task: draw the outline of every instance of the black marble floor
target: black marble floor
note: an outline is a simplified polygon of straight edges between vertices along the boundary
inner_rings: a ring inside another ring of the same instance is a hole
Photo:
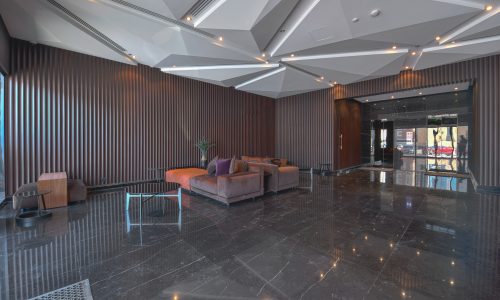
[[[146,204],[140,226],[137,201],[133,201],[128,215],[124,208],[124,190],[92,195],[86,203],[55,210],[51,219],[30,229],[17,228],[12,219],[13,211],[7,207],[0,210],[0,299],[25,299],[88,278],[90,282],[94,299],[415,299],[499,299],[500,292],[500,196],[473,194],[472,187],[464,180],[459,183],[469,188],[446,190],[447,185],[418,185],[432,188],[411,187],[412,182],[427,181],[414,174],[371,171],[356,171],[346,175],[335,177],[314,176],[309,189],[296,189],[240,203],[227,208],[205,198],[184,194],[183,210],[179,216],[175,202],[157,199]],[[309,175],[302,175],[301,184],[309,187]]]

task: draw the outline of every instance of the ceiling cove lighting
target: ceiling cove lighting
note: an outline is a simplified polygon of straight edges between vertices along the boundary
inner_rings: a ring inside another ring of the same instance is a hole
[[[236,86],[235,85],[235,89],[240,89],[240,88],[250,84],[261,80],[274,75],[285,71],[286,69],[286,67],[282,67],[280,68],[270,72],[254,78],[248,81],[242,83]]]
[[[474,27],[492,17],[499,13],[500,13],[500,9],[493,10],[493,6],[492,9],[488,10],[486,8],[486,13],[483,13],[467,22],[448,34],[442,38],[440,39],[439,43],[442,44],[447,42],[453,39],[461,34],[466,31]]]
[[[236,69],[259,68],[274,68],[279,66],[279,64],[246,64],[242,65],[225,65],[203,66],[196,66],[178,67],[174,66],[170,68],[166,67],[167,68],[161,68],[161,71],[166,72],[192,71],[211,70],[221,70]]]
[[[203,11],[201,15],[197,17],[193,25],[195,26],[193,27],[198,27],[202,22],[214,12],[222,5],[227,1],[225,0],[217,0],[217,1],[205,10]]]
[[[394,50],[389,50],[366,51],[358,52],[341,53],[331,54],[317,55],[303,56],[299,56],[286,58],[282,58],[281,61],[292,61],[313,60],[321,59],[336,58],[347,57],[364,56],[375,55],[388,54],[407,53],[410,49],[398,49]]]
[[[273,48],[272,48],[270,52],[269,50],[270,56],[275,56],[274,55],[277,51],[291,35],[298,27],[302,22],[316,6],[320,1],[321,0],[313,0],[312,2],[305,10],[300,16],[296,22],[286,31],[284,35]]]
[[[498,36],[495,36],[466,41],[454,43],[452,47],[458,47],[472,45],[491,42],[496,41],[500,41],[500,35],[496,35]],[[449,48],[451,47],[450,43],[445,45],[441,45],[422,49],[422,52],[430,52],[437,51]]]

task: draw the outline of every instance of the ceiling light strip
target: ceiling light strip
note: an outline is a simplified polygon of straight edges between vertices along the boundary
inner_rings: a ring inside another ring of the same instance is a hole
[[[281,61],[288,62],[307,60],[313,60],[333,58],[351,57],[362,56],[376,55],[391,54],[408,53],[409,49],[405,48],[401,48],[403,49],[389,50],[365,51],[355,52],[341,53],[329,54],[317,55],[303,56],[285,57],[281,59]]]
[[[312,2],[299,17],[295,23],[287,30],[286,30],[284,35],[279,39],[276,45],[272,46],[269,52],[271,56],[275,56],[274,55],[277,51],[283,44],[291,35],[297,28],[302,22],[316,6],[320,1],[321,0],[311,0]]]
[[[473,8],[479,9],[483,9],[485,4],[479,3],[479,1],[458,0],[435,0],[433,1],[457,5]]]
[[[196,18],[193,24],[194,24],[194,27],[198,27],[202,22],[214,12],[222,5],[227,1],[225,0],[218,0],[215,2],[207,8],[197,17]]]
[[[421,52],[430,52],[442,50],[447,49],[472,45],[491,42],[500,41],[500,35],[496,36],[471,40],[453,43],[454,44],[449,44],[432,47],[423,48]]]
[[[161,71],[166,72],[192,71],[211,70],[221,70],[238,69],[261,68],[274,68],[279,66],[279,64],[275,63],[277,64],[255,64],[233,65],[223,65],[201,66],[197,66],[175,67],[171,67],[161,68]]]
[[[498,9],[490,11],[486,11],[483,13],[460,26],[456,29],[447,34],[438,41],[440,45],[445,43],[449,41],[470,29],[474,27],[492,17],[499,13],[500,13],[500,8],[498,8]]]
[[[274,75],[285,71],[286,69],[286,67],[282,67],[280,68],[270,72],[254,78],[250,80],[235,86],[235,89],[240,89],[240,88],[250,84],[261,80]]]

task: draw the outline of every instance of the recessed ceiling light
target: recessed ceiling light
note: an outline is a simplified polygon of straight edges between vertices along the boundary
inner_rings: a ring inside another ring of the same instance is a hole
[[[370,99],[366,99],[365,102],[368,102],[369,100]]]
[[[411,54],[414,56],[416,55],[416,52],[414,50]]]
[[[405,66],[405,69],[410,69],[410,67],[409,66]]]
[[[352,22],[355,23],[357,23],[359,20],[359,18],[355,17],[353,19],[352,17]]]
[[[437,41],[438,41],[442,38],[440,36],[436,36],[435,39]]]
[[[135,59],[137,57],[134,55],[132,55],[132,58]]]
[[[294,57],[294,54],[289,55],[292,57]]]
[[[323,80],[324,80],[324,76],[321,76],[320,79]]]
[[[176,65],[171,66],[174,68],[176,68]]]
[[[266,57],[266,54],[264,53],[263,52],[261,56],[263,57]]]
[[[334,81],[333,84],[337,84],[337,81]]]
[[[392,96],[391,95],[391,99],[394,99],[396,97]]]
[[[491,11],[493,8],[493,6],[491,5],[487,5],[486,7],[486,11]]]
[[[454,90],[458,90],[458,87],[454,87]]]
[[[218,39],[219,41],[223,41],[223,37],[221,35]]]
[[[424,93],[420,92],[417,94],[421,95]]]
[[[381,13],[382,12],[378,9],[375,9],[371,11],[370,14],[372,17],[376,17],[380,15]]]
[[[186,19],[187,21],[191,21],[192,19],[189,15]]]
[[[393,50],[397,49],[397,46],[393,46],[392,48]]]

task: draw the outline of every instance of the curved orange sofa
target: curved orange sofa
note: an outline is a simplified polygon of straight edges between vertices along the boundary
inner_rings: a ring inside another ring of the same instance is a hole
[[[172,182],[180,184],[182,188],[187,190],[191,190],[190,179],[196,176],[204,175],[208,174],[207,170],[198,168],[180,168],[178,169],[174,169],[166,171],[165,176],[165,180],[168,182]]]

